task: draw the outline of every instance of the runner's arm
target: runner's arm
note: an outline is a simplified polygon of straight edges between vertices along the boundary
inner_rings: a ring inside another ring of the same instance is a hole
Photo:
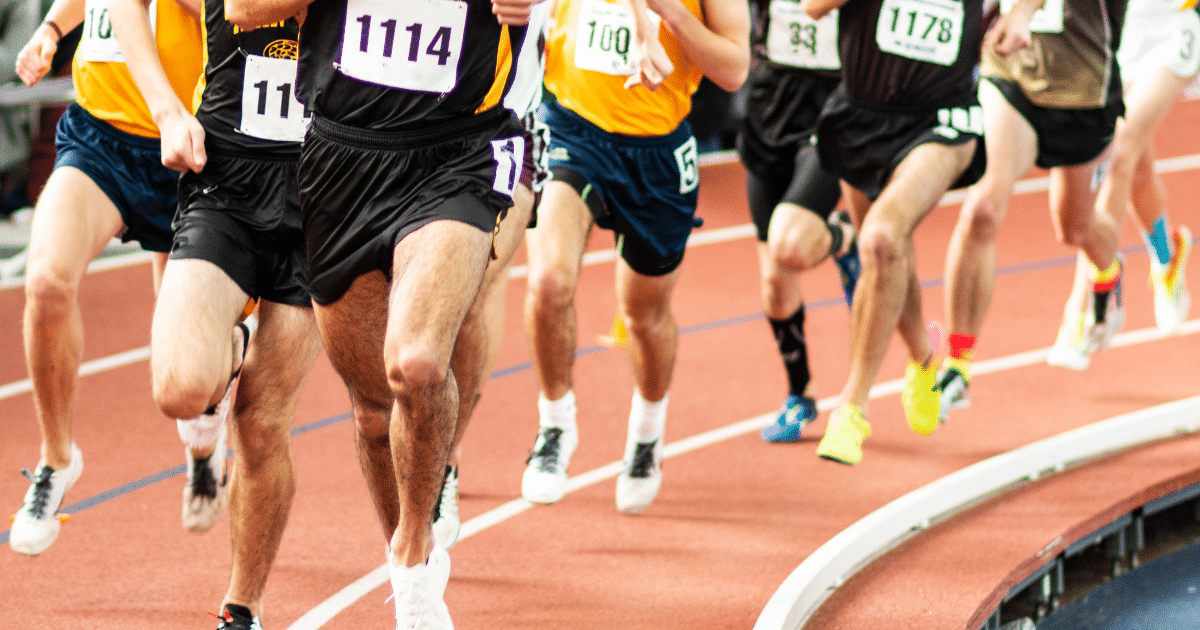
[[[650,90],[656,90],[674,70],[673,65],[657,36],[657,30],[651,23],[647,14],[648,9],[646,0],[618,0],[618,4],[631,15],[634,21],[634,41],[630,51],[636,71],[626,82],[624,88],[629,89],[640,84]]]
[[[729,92],[737,90],[746,79],[750,65],[749,42],[750,19],[748,5],[745,0],[701,0],[703,20],[692,14],[680,0],[648,0],[649,8],[659,14],[664,24],[684,49],[689,58],[717,85]]]
[[[312,0],[225,0],[224,4],[226,20],[240,28],[248,30],[264,25],[283,21],[295,17],[302,22],[308,6]]]
[[[50,24],[56,25],[63,35],[83,22],[85,11],[85,0],[55,0],[41,24],[37,28],[31,38],[18,55],[15,66],[16,71],[24,83],[31,86],[37,83],[49,70],[60,36]]]
[[[545,0],[492,0],[492,9],[500,24],[517,25],[524,25],[528,23],[532,7]]]
[[[200,173],[206,162],[203,128],[175,92],[159,59],[156,41],[151,29],[148,10],[149,0],[110,0],[109,9],[114,32],[121,47],[125,62],[146,103],[160,132],[162,164],[177,171],[191,170]]]
[[[1007,55],[1030,46],[1032,41],[1029,25],[1032,14],[1042,7],[1046,0],[1020,0],[1006,13],[1000,17],[984,36],[983,43],[984,48],[992,47],[1001,55]]]

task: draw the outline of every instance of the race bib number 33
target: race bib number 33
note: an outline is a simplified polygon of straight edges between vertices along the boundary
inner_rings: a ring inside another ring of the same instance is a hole
[[[801,9],[799,3],[789,0],[773,0],[770,5],[770,17],[767,41],[768,56],[773,62],[802,68],[840,70],[838,44],[838,11],[835,9],[819,20],[814,21]]]
[[[443,93],[452,91],[457,84],[457,70],[462,51],[468,10],[467,2],[459,0],[406,0],[402,2],[387,2],[379,0],[348,0],[339,71],[347,76],[388,87],[424,92]]]
[[[881,8],[877,25],[876,42],[881,50],[904,57],[950,67],[957,60],[964,21],[964,12],[962,2],[955,0],[884,0]]]

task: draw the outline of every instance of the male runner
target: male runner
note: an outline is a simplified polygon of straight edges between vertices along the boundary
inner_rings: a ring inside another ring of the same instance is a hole
[[[494,248],[495,256],[489,263],[481,289],[460,331],[452,360],[458,384],[460,400],[459,417],[433,525],[435,539],[448,551],[456,541],[461,526],[458,503],[458,468],[461,452],[461,442],[500,348],[505,324],[505,301],[510,263],[524,240],[525,231],[536,211],[536,203],[549,174],[544,165],[549,129],[536,120],[535,111],[541,101],[544,70],[544,43],[542,37],[524,37],[513,71],[514,81],[501,103],[522,119],[525,128],[526,150],[520,178],[513,196],[513,204],[496,232]],[[542,33],[549,15],[550,3],[544,2],[533,5],[526,28],[528,33]]]
[[[188,447],[189,477],[183,508],[185,526],[192,531],[206,531],[216,522],[224,497],[225,421],[236,374],[240,373],[233,417],[237,435],[233,473],[229,487],[233,574],[222,603],[219,629],[261,629],[262,592],[285,526],[295,488],[289,431],[300,388],[320,348],[309,296],[298,195],[297,163],[307,121],[294,93],[299,22],[294,18],[246,31],[226,21],[223,0],[207,0],[202,8],[207,42],[206,69],[197,94],[202,97],[196,114],[165,86],[166,76],[156,59],[128,55],[128,65],[152,109],[171,113],[162,117],[163,155],[168,166],[183,171],[175,237],[154,316],[151,363],[156,401],[167,415],[179,418],[179,434]],[[151,37],[143,0],[111,0],[118,37],[123,43]],[[250,298],[257,300],[260,325],[255,335],[239,321]]]
[[[82,39],[72,65],[77,100],[68,107],[57,127],[55,168],[38,200],[29,244],[24,319],[25,356],[33,386],[35,412],[42,430],[41,459],[30,479],[32,483],[13,523],[9,543],[17,552],[34,556],[46,550],[57,537],[60,525],[56,514],[69,487],[80,477],[83,465],[81,451],[71,440],[73,405],[83,341],[78,289],[87,265],[115,236],[139,242],[143,248],[155,253],[152,266],[156,291],[172,238],[170,224],[176,205],[177,174],[161,164],[158,113],[148,109],[126,67],[121,48],[113,37],[107,1],[55,0],[45,20],[19,55],[16,68],[23,81],[31,86],[47,73],[61,34],[85,22]],[[198,9],[169,0],[160,0],[151,19],[155,24],[155,39],[140,42],[146,55],[154,55],[153,42],[166,70],[169,88],[181,99],[191,95],[202,68]]]
[[[1188,317],[1191,299],[1184,278],[1191,247],[1191,231],[1183,224],[1171,231],[1167,215],[1165,184],[1154,168],[1154,137],[1166,114],[1200,70],[1200,16],[1194,8],[1181,9],[1175,0],[1130,0],[1117,57],[1124,84],[1125,115],[1118,123],[1113,145],[1111,165],[1098,194],[1098,205],[1121,225],[1127,203],[1131,206],[1150,256],[1156,325],[1165,335],[1175,332]]]
[[[625,452],[625,466],[617,481],[616,504],[620,511],[636,515],[652,502],[662,481],[660,463],[668,393],[675,357],[678,330],[669,304],[696,208],[698,180],[696,143],[684,119],[702,75],[730,92],[743,84],[749,66],[747,5],[740,0],[634,0],[623,5],[603,0],[559,1],[547,40],[546,84],[557,100],[543,105],[543,119],[551,130],[550,166],[553,177],[547,185],[536,228],[527,234],[530,272],[524,313],[539,383],[539,432],[522,481],[522,496],[531,501],[550,505],[564,496],[567,468],[578,438],[571,376],[576,342],[573,300],[587,237],[593,225],[612,230],[617,238],[617,292],[620,314],[629,332],[631,364],[635,381]]]
[[[443,597],[449,574],[449,556],[432,538],[431,524],[458,415],[459,396],[450,356],[463,321],[479,290],[494,243],[493,232],[511,201],[525,152],[522,126],[512,112],[499,105],[508,81],[512,52],[520,50],[525,29],[506,26],[527,22],[531,1],[436,0],[426,3],[376,3],[365,0],[323,0],[274,3],[232,0],[226,8],[241,22],[264,24],[287,18],[309,5],[300,35],[299,94],[313,117],[300,157],[300,195],[315,313],[326,350],[349,390],[359,438],[360,461],[385,532],[398,627],[449,628],[452,624]]]
[[[932,433],[938,422],[935,343],[924,327],[912,240],[913,230],[947,190],[972,184],[983,170],[982,121],[975,95],[974,69],[978,58],[982,0],[804,0],[802,7],[814,20],[839,7],[839,41],[843,82],[829,98],[817,127],[817,146],[824,165],[855,189],[850,209],[866,213],[856,217],[862,273],[852,306],[851,371],[817,452],[818,456],[853,466],[862,458],[862,443],[872,432],[865,416],[870,387],[874,383],[893,332],[898,330],[910,351],[901,398],[908,424],[920,436]]]
[[[789,384],[789,394],[776,421],[761,430],[761,437],[770,442],[796,442],[805,426],[817,417],[816,402],[807,392],[811,379],[804,332],[805,309],[799,281],[801,273],[832,256],[839,269],[848,306],[852,301],[859,265],[852,224],[846,211],[833,212],[841,193],[838,178],[821,167],[812,138],[817,119],[828,97],[840,81],[840,63],[837,48],[837,12],[832,12],[816,22],[807,16],[796,0],[773,0],[755,3],[755,25],[751,48],[753,63],[748,80],[746,111],[738,138],[738,150],[747,171],[748,206],[756,229],[761,280],[761,301],[782,357]]]
[[[950,348],[940,384],[943,412],[968,405],[971,354],[991,300],[995,279],[995,239],[1015,183],[1035,164],[1050,171],[1050,210],[1059,240],[1078,249],[1091,262],[1087,291],[1075,291],[1068,303],[1059,336],[1046,361],[1079,370],[1087,366],[1089,353],[1106,346],[1123,324],[1121,275],[1122,264],[1117,254],[1118,230],[1113,216],[1096,210],[1096,191],[1103,176],[1107,150],[1124,109],[1116,54],[1126,0],[1053,0],[1035,15],[1043,0],[1019,0],[987,33],[979,92],[989,141],[987,173],[969,192],[960,212],[946,260],[947,310],[951,325]]]

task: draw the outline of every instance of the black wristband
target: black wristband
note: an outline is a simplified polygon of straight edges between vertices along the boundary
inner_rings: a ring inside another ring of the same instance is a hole
[[[57,39],[56,41],[62,39],[63,33],[61,29],[54,21],[50,20],[46,20],[42,23],[48,26],[56,33]]]

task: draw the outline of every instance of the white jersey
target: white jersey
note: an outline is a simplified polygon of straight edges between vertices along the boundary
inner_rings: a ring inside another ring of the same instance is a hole
[[[513,111],[518,117],[523,118],[540,104],[542,99],[542,87],[545,69],[544,35],[549,16],[550,2],[541,2],[533,6],[528,25],[528,29],[517,58],[517,64],[513,71],[514,78],[513,83],[503,101],[503,105]]]

